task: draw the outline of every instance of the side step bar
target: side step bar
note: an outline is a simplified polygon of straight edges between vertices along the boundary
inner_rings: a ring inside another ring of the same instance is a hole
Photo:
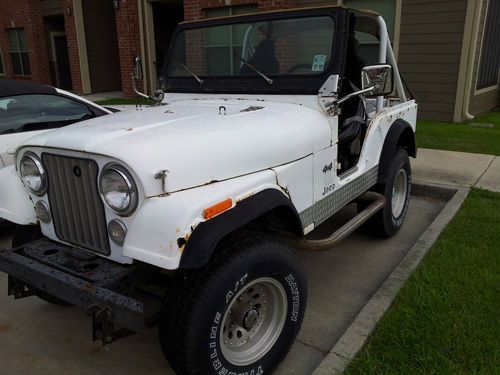
[[[358,228],[385,206],[386,200],[384,196],[378,193],[372,192],[366,192],[356,200],[367,201],[373,201],[365,209],[334,232],[327,238],[316,240],[311,240],[303,238],[291,240],[293,246],[303,251],[318,252],[329,250],[335,245],[344,239]]]
[[[8,274],[8,293],[17,299],[35,295],[38,291],[42,291],[83,309],[93,317],[93,338],[107,344],[135,332],[139,332],[150,326],[160,308],[160,297],[154,298],[147,293],[139,293],[133,286],[157,274],[155,269],[145,265],[123,265],[112,262],[86,251],[52,242],[47,239],[41,239],[11,250],[0,249],[0,270]],[[157,300],[150,315],[145,313],[145,301],[151,302]],[[122,288],[126,285],[127,289]]]

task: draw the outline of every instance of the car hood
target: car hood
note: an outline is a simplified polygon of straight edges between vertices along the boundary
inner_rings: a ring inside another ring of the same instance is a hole
[[[181,100],[166,105],[142,108],[101,117],[42,134],[25,142],[22,146],[35,146],[74,150],[87,153],[104,155],[122,161],[138,176],[143,186],[146,196],[162,194],[161,185],[154,177],[158,171],[167,170],[166,191],[172,192],[251,173],[287,163],[301,158],[330,145],[331,133],[329,122],[321,112],[301,105],[263,101],[235,100]]]

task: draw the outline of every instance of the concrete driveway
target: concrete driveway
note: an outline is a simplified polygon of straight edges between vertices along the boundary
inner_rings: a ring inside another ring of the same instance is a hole
[[[388,240],[377,239],[358,231],[332,250],[322,253],[299,253],[307,272],[309,283],[309,299],[306,316],[299,338],[289,354],[278,370],[277,374],[310,374],[343,333],[366,303],[444,206],[446,202],[412,196],[408,218],[401,231],[394,237]],[[91,320],[76,308],[52,306],[34,297],[15,301],[6,295],[7,276],[0,273],[0,353],[1,373],[6,375],[35,373],[41,375],[77,374],[81,375],[94,374],[120,375],[145,373],[166,375],[173,373],[162,355],[158,342],[156,329],[121,340],[105,348],[100,344],[91,342]],[[11,233],[9,229],[0,234],[0,246],[9,246]],[[329,222],[318,228],[317,232],[330,232],[337,223]],[[344,210],[343,215],[352,215],[352,207]]]

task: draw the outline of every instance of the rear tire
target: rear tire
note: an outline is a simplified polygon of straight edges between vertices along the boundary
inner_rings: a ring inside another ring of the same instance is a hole
[[[195,271],[182,280],[172,294],[165,297],[160,319],[159,334],[161,346],[165,356],[175,371],[180,374],[261,373],[270,373],[282,360],[295,340],[302,322],[306,305],[307,293],[306,279],[297,258],[287,246],[272,239],[259,237],[250,237],[224,244],[215,257],[205,268]]]
[[[406,149],[398,149],[388,170],[388,178],[385,184],[378,184],[375,190],[385,196],[386,200],[386,206],[365,223],[365,227],[372,233],[380,237],[387,238],[396,234],[403,224],[406,217],[409,204],[411,188],[411,168],[408,155]]]
[[[31,225],[17,225],[15,228],[12,241],[12,248],[18,247],[38,239],[42,237],[42,233],[39,226]],[[46,302],[56,305],[61,306],[72,306],[65,301],[33,287],[29,287],[34,291],[35,295]]]

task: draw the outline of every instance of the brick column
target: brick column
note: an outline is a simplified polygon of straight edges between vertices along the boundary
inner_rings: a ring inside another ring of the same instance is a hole
[[[116,22],[120,61],[123,96],[128,97],[135,97],[132,87],[131,74],[133,67],[133,60],[135,56],[141,56],[141,49],[140,38],[138,5],[137,0],[120,0],[119,4],[119,8],[116,12]],[[142,82],[137,86],[142,91]],[[143,69],[147,68],[143,60]]]
[[[73,91],[80,94],[83,93],[83,88],[78,46],[77,37],[75,18],[72,0],[62,0],[61,3],[64,14],[65,22],[65,31],[67,40],[70,68],[72,81]],[[71,14],[68,15],[66,9],[71,9]]]

